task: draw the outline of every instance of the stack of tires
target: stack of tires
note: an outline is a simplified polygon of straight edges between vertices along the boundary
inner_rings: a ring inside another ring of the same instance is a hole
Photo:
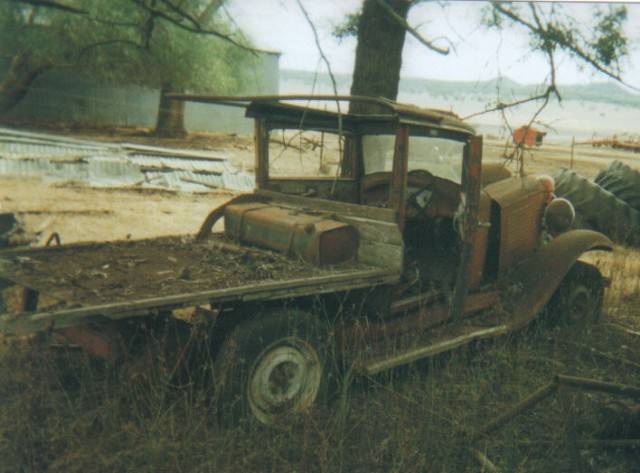
[[[607,235],[613,240],[621,244],[636,245],[640,244],[640,172],[634,170],[619,161],[614,161],[611,165],[599,173],[593,182],[571,170],[563,169],[554,175],[555,187],[555,192],[558,197],[563,197],[572,202],[576,211],[575,227],[594,229]]]
[[[614,161],[597,175],[594,182],[620,199],[624,201],[633,208],[640,211],[640,172],[631,168],[620,161]]]

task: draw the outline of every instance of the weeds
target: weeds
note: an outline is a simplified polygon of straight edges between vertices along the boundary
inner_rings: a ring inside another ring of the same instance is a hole
[[[56,351],[28,341],[1,341],[0,359],[0,472],[236,472],[240,471],[317,472],[451,472],[480,471],[479,463],[468,454],[468,434],[550,380],[554,373],[571,374],[640,386],[640,339],[623,328],[640,329],[638,305],[640,253],[621,248],[616,254],[599,257],[599,264],[614,280],[606,295],[604,320],[585,331],[569,326],[534,325],[526,333],[466,349],[369,378],[348,375],[341,378],[334,401],[274,430],[243,422],[231,427],[220,427],[211,412],[210,392],[193,378],[176,385],[169,381],[157,356],[149,356],[133,377],[131,371],[95,362],[78,351]],[[569,463],[566,436],[567,404],[552,396],[499,430],[476,441],[474,446],[504,471],[525,472],[564,471]],[[616,401],[600,394],[577,394],[570,400],[579,439],[614,438]],[[578,451],[584,471],[639,472],[637,450],[584,449]]]

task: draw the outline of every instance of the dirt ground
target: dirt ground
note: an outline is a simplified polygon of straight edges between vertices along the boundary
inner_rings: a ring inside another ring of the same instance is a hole
[[[72,183],[63,184],[47,182],[37,179],[0,177],[0,212],[18,212],[27,226],[28,230],[38,235],[37,243],[42,244],[52,232],[58,232],[64,242],[119,240],[194,233],[209,212],[233,196],[233,192],[223,190],[206,193],[186,193],[147,189],[94,188]],[[122,141],[182,148],[196,148],[221,151],[228,155],[231,162],[239,168],[251,171],[253,167],[253,142],[251,137],[219,133],[194,133],[183,139],[158,139],[143,130],[85,130],[80,132],[69,130],[56,130],[63,134],[77,138],[108,141]],[[640,155],[623,151],[604,148],[593,148],[587,145],[577,145],[574,150],[573,169],[588,177],[593,177],[613,160],[620,160],[634,168],[640,168]],[[525,154],[525,172],[552,174],[560,168],[571,166],[571,146],[544,145]],[[505,143],[492,139],[485,139],[484,162],[504,162]],[[299,160],[295,156],[291,160],[292,165],[299,165]],[[328,172],[333,175],[332,166]]]
[[[539,174],[548,174],[552,175],[561,168],[572,168],[578,173],[590,178],[595,177],[599,171],[606,167],[614,160],[619,160],[635,169],[640,169],[640,154],[608,148],[595,148],[590,145],[575,145],[574,149],[573,164],[571,157],[571,145],[543,144],[541,147],[526,151],[524,164],[525,172]],[[483,162],[504,162],[503,156],[505,149],[505,143],[494,139],[486,139],[484,143]]]
[[[144,189],[93,188],[81,185],[48,183],[39,179],[11,178],[1,177],[0,182],[0,212],[16,212],[25,223],[28,231],[37,234],[37,244],[43,244],[52,232],[58,232],[63,243],[149,238],[157,236],[191,234],[195,233],[209,212],[233,196],[230,192],[225,191],[197,194]]]

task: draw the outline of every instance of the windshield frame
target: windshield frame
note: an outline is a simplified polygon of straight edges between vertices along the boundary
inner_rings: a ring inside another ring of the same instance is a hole
[[[434,127],[426,127],[400,121],[396,130],[396,137],[390,183],[388,203],[388,208],[393,209],[396,213],[399,226],[403,231],[405,223],[407,190],[408,186],[408,173],[409,141],[411,136],[424,136],[450,139],[464,144],[463,148],[461,193],[465,193],[465,174],[464,166],[470,161],[470,142],[475,135],[458,133]],[[360,177],[364,177],[364,163],[362,163],[362,173]],[[482,158],[480,149],[480,162]]]

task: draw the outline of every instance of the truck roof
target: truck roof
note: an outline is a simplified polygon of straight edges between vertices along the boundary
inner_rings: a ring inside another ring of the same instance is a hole
[[[339,122],[346,132],[360,123],[400,122],[406,124],[447,130],[464,135],[474,135],[476,130],[451,111],[423,108],[408,104],[403,104],[383,98],[377,97],[342,95],[312,95],[306,94],[247,96],[214,96],[179,94],[168,94],[170,98],[178,100],[229,105],[233,106],[246,107],[246,117],[263,117],[282,125],[294,125],[298,129],[303,118],[305,128],[335,128]],[[329,110],[307,105],[311,102],[342,103],[360,102],[378,105],[380,112],[375,114],[356,114],[334,110]],[[303,107],[289,102],[304,101],[308,103]]]

